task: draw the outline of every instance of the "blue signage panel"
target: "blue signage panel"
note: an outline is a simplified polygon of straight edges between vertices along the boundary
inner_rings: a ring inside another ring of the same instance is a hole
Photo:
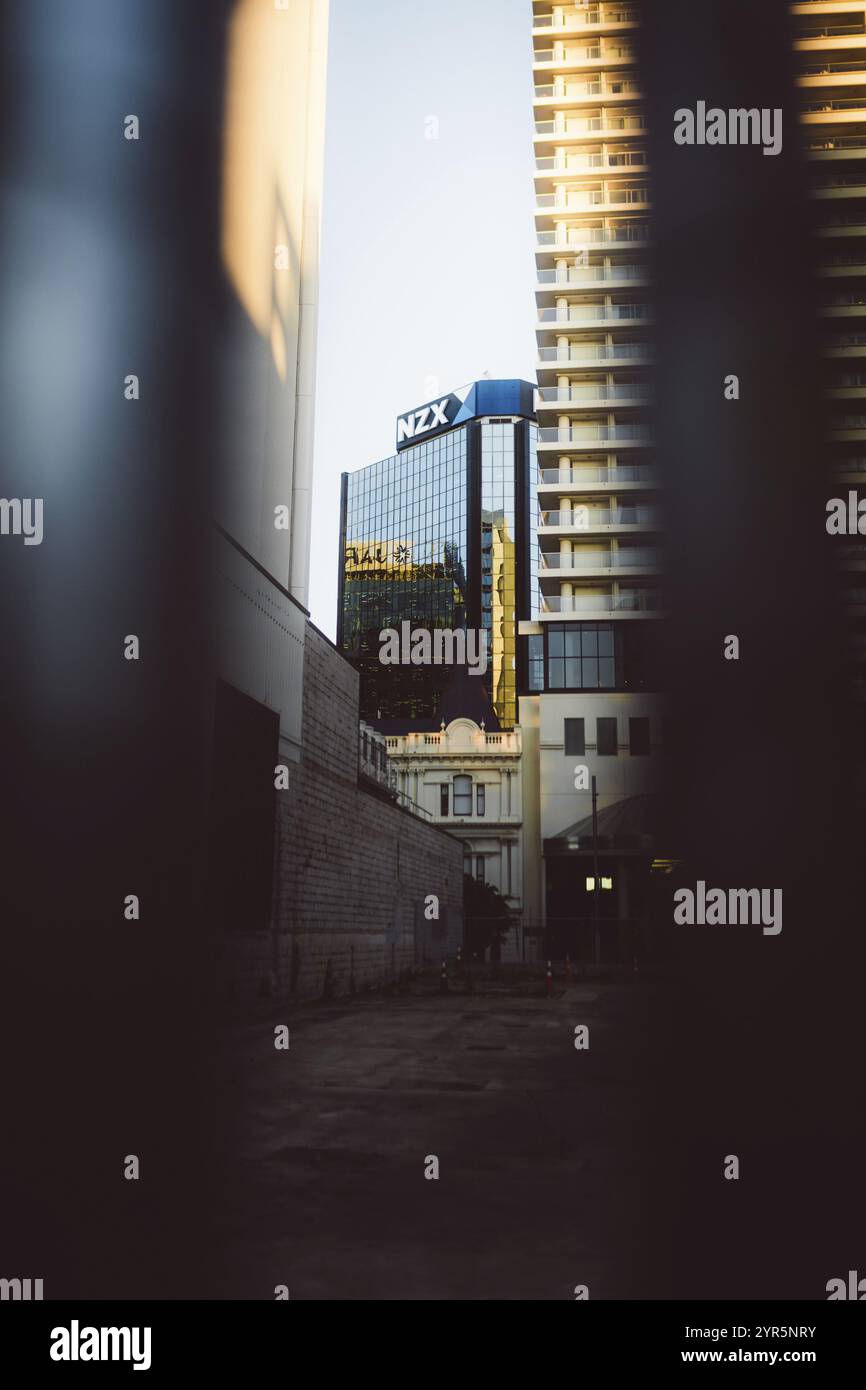
[[[484,379],[438,398],[398,417],[396,447],[401,450],[475,418],[492,415],[534,417],[534,389],[531,384],[520,380],[488,380]]]

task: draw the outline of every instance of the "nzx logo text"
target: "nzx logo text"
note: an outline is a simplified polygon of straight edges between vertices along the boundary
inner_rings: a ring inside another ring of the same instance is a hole
[[[447,396],[438,402],[432,403],[397,419],[397,441],[398,445],[407,439],[412,439],[423,433],[449,425],[447,410],[451,398]]]

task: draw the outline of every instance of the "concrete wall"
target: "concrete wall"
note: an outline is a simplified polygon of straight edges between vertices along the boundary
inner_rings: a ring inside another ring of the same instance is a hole
[[[241,1002],[263,997],[320,998],[326,990],[330,961],[330,982],[336,995],[382,985],[404,970],[454,954],[462,936],[462,847],[452,836],[382,799],[358,781],[358,675],[325,637],[308,622],[305,637],[302,753],[300,763],[291,765],[289,790],[278,792],[272,932],[238,932],[226,940],[227,962]],[[439,921],[425,919],[425,898],[431,894],[439,898]]]
[[[216,520],[306,608],[307,604],[319,261],[319,233],[323,154],[329,0],[287,0],[278,7],[270,0],[237,0],[228,30],[222,176],[221,261],[235,295],[233,316],[224,323],[213,350],[218,353],[223,380]],[[289,508],[288,525],[275,527],[275,507]]]

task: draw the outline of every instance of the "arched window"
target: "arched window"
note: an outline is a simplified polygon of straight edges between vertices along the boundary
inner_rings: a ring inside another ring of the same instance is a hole
[[[472,777],[465,775],[453,777],[453,808],[455,816],[472,816]]]

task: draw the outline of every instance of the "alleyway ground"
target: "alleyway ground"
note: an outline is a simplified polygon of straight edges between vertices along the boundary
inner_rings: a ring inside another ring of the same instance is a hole
[[[479,982],[476,992],[439,994],[436,974],[412,981],[405,992],[294,1006],[266,1021],[231,1026],[223,1068],[238,1106],[240,1149],[232,1158],[223,1199],[226,1297],[272,1298],[275,1285],[287,1284],[291,1299],[459,1300],[488,1299],[573,1299],[575,1285],[587,1284],[591,1298],[628,1297],[640,1170],[635,1148],[642,985],[636,979],[556,982],[554,997],[546,998],[542,979]],[[290,1049],[277,1052],[273,1042],[275,1023],[290,1025]],[[574,1049],[574,1028],[589,1024],[590,1050]],[[439,1180],[423,1177],[428,1154],[439,1157]]]

